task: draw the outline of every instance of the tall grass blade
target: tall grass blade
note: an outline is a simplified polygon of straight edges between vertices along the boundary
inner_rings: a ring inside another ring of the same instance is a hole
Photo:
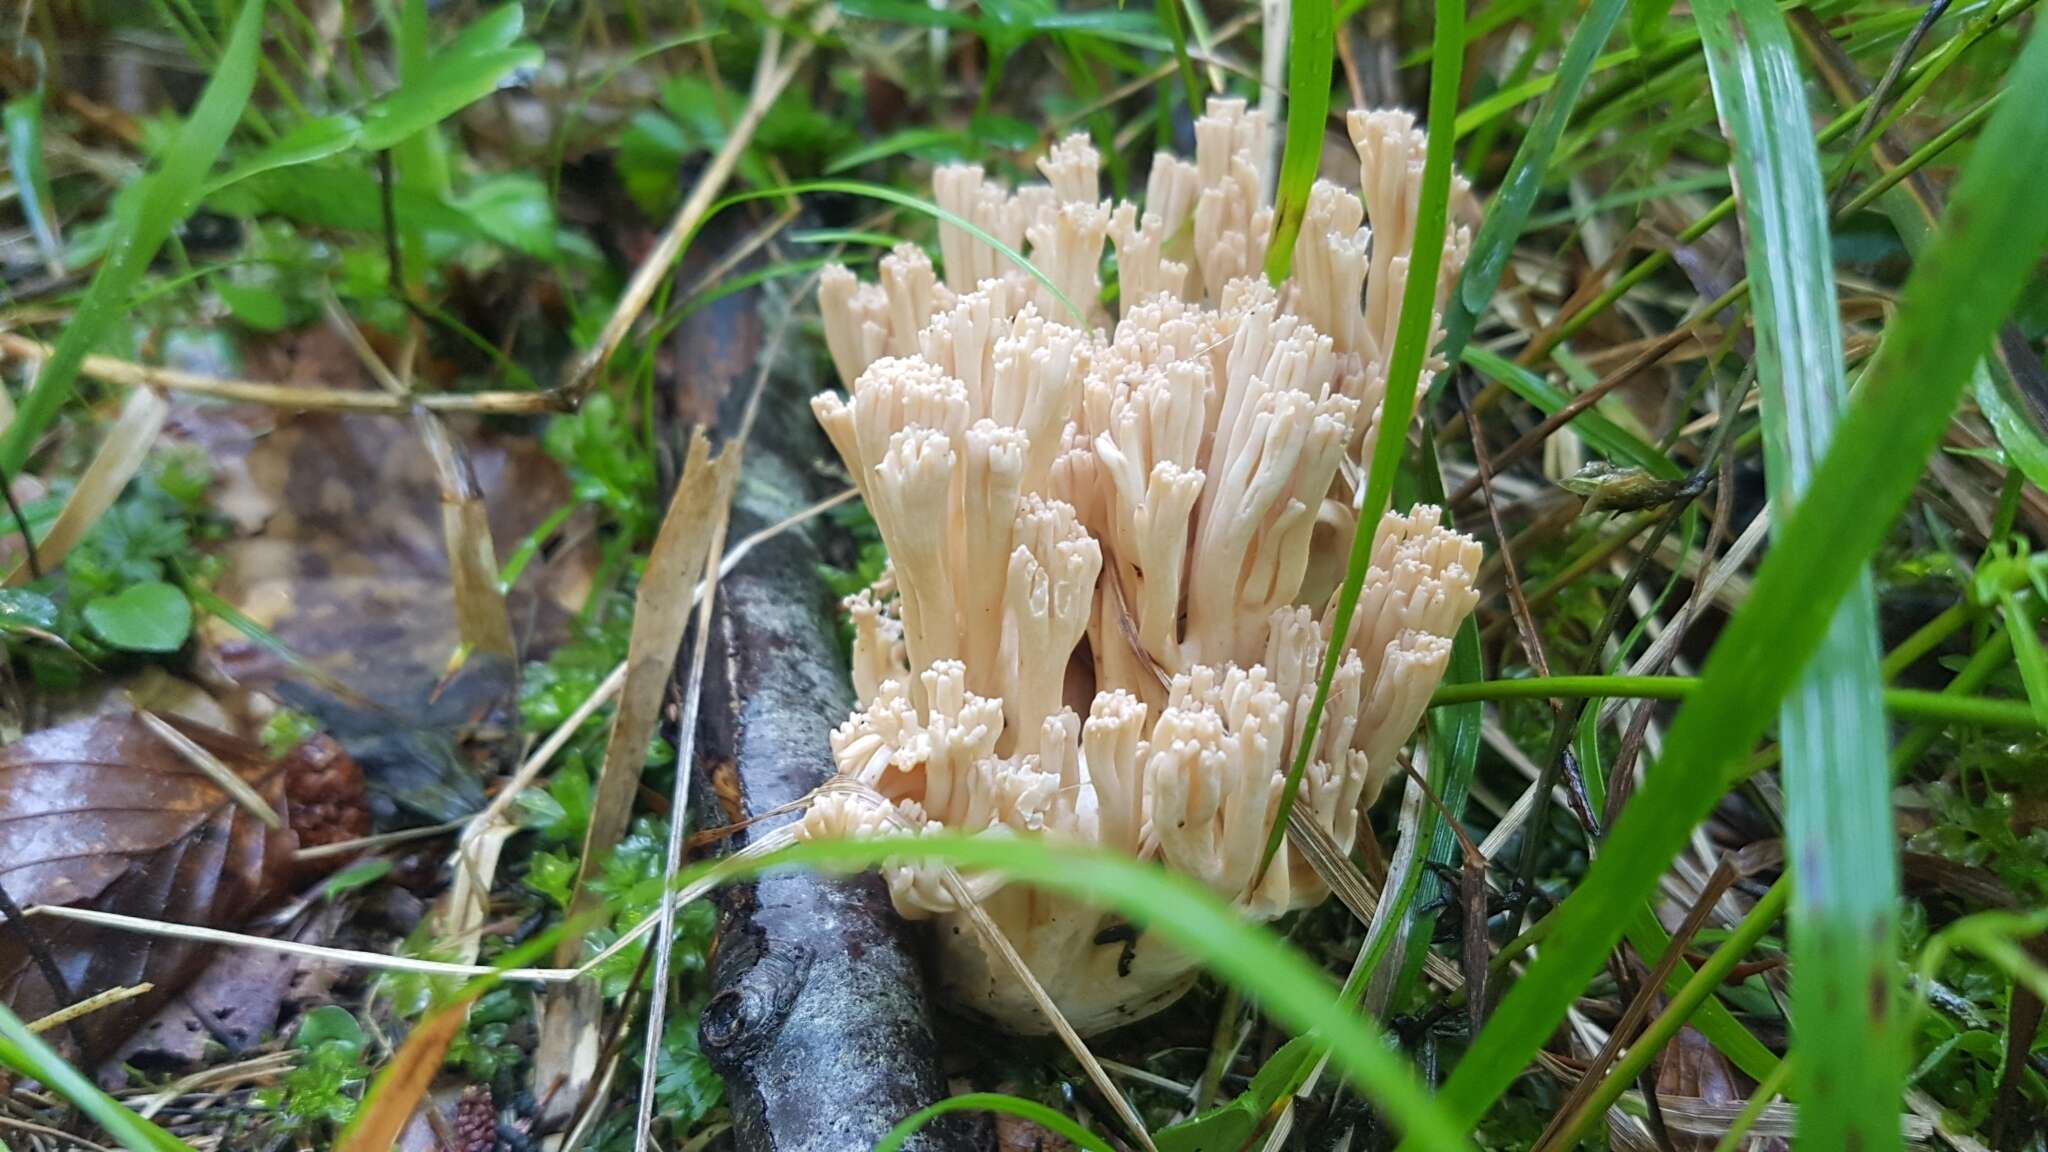
[[[1399,322],[1384,395],[1379,436],[1370,462],[1368,482],[1357,509],[1357,525],[1330,635],[1347,636],[1361,594],[1377,526],[1388,507],[1414,413],[1421,371],[1434,336],[1434,300],[1448,218],[1454,139],[1445,128],[1453,122],[1459,97],[1465,17],[1465,0],[1436,0],[1435,59],[1431,76],[1424,171]],[[1281,845],[1343,648],[1333,644],[1329,650],[1261,860],[1261,874]],[[1295,156],[1295,102],[1290,101],[1288,161]],[[1298,188],[1305,206],[1312,170]],[[1280,247],[1284,221],[1276,222],[1275,249]],[[1316,147],[1320,149],[1321,113],[1315,125]],[[1288,175],[1283,164],[1283,204]],[[1286,248],[1291,251],[1293,234],[1286,234]],[[1321,94],[1327,101],[1327,76]],[[1272,252],[1267,271],[1272,276]]]
[[[1438,869],[1455,867],[1462,857],[1456,828],[1437,814],[1433,805],[1423,805],[1421,825],[1432,830],[1426,845],[1427,860],[1437,868],[1422,868],[1414,856],[1425,849],[1424,843],[1402,844],[1399,850],[1408,867],[1397,861],[1390,869],[1390,875],[1420,874],[1420,882],[1397,893],[1381,915],[1398,917],[1399,930],[1393,933],[1404,949],[1401,965],[1392,979],[1390,1003],[1401,1003],[1421,971],[1442,910],[1454,903],[1454,894]],[[1475,702],[1432,709],[1428,717],[1429,783],[1451,820],[1461,820],[1476,769],[1484,722],[1484,707]],[[1485,670],[1476,623],[1468,617],[1458,629],[1443,684],[1479,688],[1485,683]],[[1417,473],[1421,499],[1445,508],[1445,522],[1451,520],[1433,435],[1423,435],[1423,459]]]
[[[1202,107],[1199,84],[1187,48],[1186,22],[1181,8],[1182,0],[1156,0],[1155,6],[1159,21],[1168,32],[1187,100],[1190,115],[1199,115]]]
[[[55,231],[55,208],[43,155],[44,98],[40,88],[8,100],[0,110],[0,121],[4,126],[9,165],[21,204],[21,212],[45,261],[53,270],[61,268],[61,242]]]
[[[1276,1022],[1298,1034],[1314,1032],[1328,1047],[1331,1062],[1355,1089],[1423,1149],[1470,1149],[1462,1128],[1431,1098],[1412,1068],[1368,1018],[1346,1007],[1329,975],[1267,928],[1253,923],[1193,879],[1123,855],[1025,837],[938,835],[813,841],[754,858],[736,856],[684,869],[672,881],[672,891],[688,890],[706,882],[724,883],[775,868],[794,866],[858,870],[896,861],[941,860],[967,872],[996,872],[1014,883],[1073,897],[1096,907],[1119,912],[1250,997]]]
[[[850,180],[811,180],[736,193],[714,204],[683,245],[685,252],[697,233],[713,218],[726,209],[741,203],[770,198],[777,199],[823,193],[863,197],[920,213],[962,229],[992,248],[1044,287],[1078,325],[1087,326],[1086,313],[1063,293],[1049,275],[1008,244],[974,223],[929,201],[884,185]]]
[[[9,1008],[0,1004],[0,1063],[18,1074],[38,1080],[74,1104],[131,1152],[193,1152],[192,1147],[115,1101],[64,1060]]]
[[[1266,275],[1276,285],[1288,278],[1292,255],[1321,158],[1330,97],[1336,29],[1334,0],[1298,0],[1290,9],[1286,139],[1276,190],[1273,232],[1266,254]]]
[[[78,308],[0,440],[0,472],[16,475],[71,395],[82,361],[126,314],[129,296],[174,227],[196,207],[205,175],[222,152],[247,103],[255,82],[264,0],[247,0],[233,26],[230,37],[192,114],[165,147],[158,165],[129,196],[118,197],[113,242]]]
[[[1859,571],[1779,719],[1788,856],[1794,880],[1789,933],[1796,979],[1792,991],[1793,1047],[1805,1053],[1794,1065],[1792,1096],[1801,1101],[1797,1135],[1804,1146],[1880,1150],[1900,1147],[1896,1110],[1903,1088],[1903,1036],[1894,1012],[1898,881],[1874,591],[1867,567]],[[1825,192],[1794,46],[1782,15],[1770,0],[1696,0],[1694,8],[1723,129],[1733,148],[1755,322],[1768,488],[1777,526],[1801,500],[1831,441],[1846,391]],[[1827,1053],[1853,1053],[1856,1060],[1829,1059]]]
[[[1684,473],[1665,454],[1591,407],[1573,416],[1569,426],[1589,445],[1614,462],[1633,465],[1664,479],[1680,479]],[[1546,415],[1554,415],[1568,404],[1572,397],[1537,374],[1487,349],[1470,345],[1463,350],[1462,361],[1485,378],[1498,383]]]
[[[1444,356],[1450,363],[1457,363],[1476,322],[1493,295],[1547,173],[1549,163],[1590,73],[1596,56],[1612,34],[1625,5],[1624,0],[1596,0],[1574,31],[1555,74],[1555,82],[1518,148],[1498,193],[1493,199],[1476,239],[1457,291],[1450,296],[1445,322]]]
[[[2029,198],[2035,158],[2048,154],[2048,120],[2035,111],[2048,101],[2048,36],[2034,34],[2010,75],[2014,99],[2002,101],[1964,169],[1941,228],[1908,279],[1881,348],[1838,425],[1835,441],[1753,583],[1749,600],[1721,635],[1704,669],[1701,691],[1681,709],[1666,738],[1666,750],[1612,831],[1581,885],[1556,911],[1548,946],[1519,979],[1445,1085],[1441,1102],[1460,1126],[1473,1124],[1529,1062],[1605,959],[1634,906],[1646,899],[1695,824],[1705,816],[1823,639],[1836,606],[1854,585],[1917,482],[1972,372],[2048,241],[2048,218]],[[1428,1146],[1410,1136],[1404,1149]]]

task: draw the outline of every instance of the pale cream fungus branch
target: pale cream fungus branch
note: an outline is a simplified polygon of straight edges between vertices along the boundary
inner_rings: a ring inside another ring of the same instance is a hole
[[[1216,101],[1197,123],[1195,161],[1156,157],[1143,204],[1101,200],[1099,158],[1084,136],[1061,140],[1038,165],[1047,182],[1011,190],[976,167],[946,166],[933,179],[939,206],[1029,256],[1065,301],[964,227],[939,225],[943,277],[920,248],[903,244],[882,260],[877,284],[831,268],[819,286],[827,342],[846,391],[820,394],[813,409],[868,504],[891,560],[881,581],[849,600],[859,709],[831,737],[839,773],[873,791],[823,794],[802,824],[805,836],[872,835],[896,828],[1063,838],[1163,862],[1263,920],[1323,901],[1328,889],[1292,848],[1260,879],[1258,865],[1330,643],[1342,654],[1299,797],[1303,811],[1348,852],[1442,676],[1455,630],[1474,606],[1481,549],[1424,506],[1378,523],[1363,595],[1348,636],[1331,637],[1336,587],[1354,530],[1353,485],[1376,433],[1419,205],[1424,136],[1401,112],[1352,113],[1363,196],[1323,181],[1312,191],[1289,282],[1275,289],[1261,275],[1274,210],[1257,195],[1261,127],[1240,101]],[[1194,978],[1187,959],[1080,903],[979,874],[965,884],[1082,1034],[1130,1022],[1172,1002]],[[971,927],[943,868],[899,862],[884,869],[897,907],[907,917],[936,920],[937,975],[956,1004],[1021,1033],[1050,1029],[1035,1003]],[[1470,246],[1462,227],[1446,240],[1432,327]],[[1102,304],[1104,257],[1115,249],[1116,320]]]

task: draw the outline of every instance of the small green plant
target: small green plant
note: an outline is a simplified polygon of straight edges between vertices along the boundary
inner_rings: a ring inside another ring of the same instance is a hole
[[[81,684],[91,668],[168,656],[182,648],[191,633],[194,611],[180,580],[210,578],[217,563],[196,549],[199,543],[221,534],[219,520],[207,511],[206,492],[211,477],[205,458],[195,452],[158,452],[151,465],[98,520],[60,568],[0,597],[0,632],[11,655],[25,662],[39,685],[57,690]],[[69,490],[63,489],[23,510],[32,527],[55,519]]]
[[[546,450],[568,471],[578,500],[599,506],[615,519],[619,536],[628,547],[651,536],[661,511],[657,496],[655,463],[622,409],[609,394],[600,392],[589,397],[576,413],[555,417],[548,426],[543,441]]]
[[[510,986],[499,986],[482,995],[471,1009],[465,1026],[451,1044],[448,1055],[450,1064],[463,1070],[473,1081],[512,1092],[517,1072],[526,1065],[526,1046],[531,1044],[529,1023],[532,1017],[531,990]]]
[[[666,821],[644,815],[637,820],[590,885],[610,915],[610,924],[589,934],[589,941],[593,951],[607,947],[657,912],[663,893],[667,835]],[[704,969],[715,925],[715,913],[709,902],[699,900],[680,908],[676,917],[676,935],[671,963],[685,980]],[[644,937],[596,969],[608,999],[623,996],[636,972],[647,942]]]
[[[355,1115],[367,1075],[366,1038],[354,1015],[334,1004],[315,1009],[303,1018],[294,1036],[292,1047],[302,1055],[279,1084],[258,1094],[263,1105],[275,1110],[286,1132],[327,1133],[337,1131]]]

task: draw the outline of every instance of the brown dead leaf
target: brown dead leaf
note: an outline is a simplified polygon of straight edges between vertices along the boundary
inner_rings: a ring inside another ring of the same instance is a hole
[[[133,1033],[96,1069],[101,1085],[111,1091],[128,1083],[130,1066],[158,1072],[196,1067],[206,1059],[209,1048],[224,1048],[232,1058],[271,1038],[287,1005],[306,1006],[322,1002],[338,968],[309,957],[251,949],[221,949],[187,988]],[[341,922],[346,905],[324,901],[279,935],[302,944],[325,945]]]
[[[381,417],[301,414],[282,423],[246,453],[248,483],[271,507],[260,533],[224,545],[227,572],[218,590],[246,614],[322,671],[378,703],[412,703],[431,694],[461,642],[444,532],[444,500],[436,466],[410,422]],[[508,554],[544,520],[574,498],[569,481],[531,435],[498,436],[451,419],[450,434],[461,441],[501,557]],[[537,558],[510,599],[513,629],[530,651],[582,605],[581,560],[552,565]],[[237,680],[260,686],[286,672],[274,657],[221,621],[203,633],[216,642],[223,665]]]
[[[37,732],[0,751],[0,884],[22,909],[38,905],[78,906],[167,922],[217,927],[237,925],[305,875],[292,856],[300,846],[347,839],[368,830],[361,773],[328,743],[314,742],[275,762],[256,744],[184,721],[169,723],[255,789],[287,822],[273,832],[132,713],[118,713]],[[71,1030],[89,1060],[108,1054],[204,968],[212,950],[196,942],[127,934],[78,922],[31,919],[0,931],[0,994],[19,1015],[34,1019],[62,1007],[66,992],[81,998],[112,987],[151,983],[154,992],[88,1016]],[[40,960],[52,961],[68,989],[53,989]]]
[[[1752,1089],[1704,1035],[1691,1027],[1680,1029],[1657,1062],[1656,1087],[1660,1097],[1675,1108],[1694,1102],[1710,1106],[1741,1107]],[[1676,1152],[1708,1152],[1717,1145],[1717,1137],[1672,1133],[1671,1143]],[[1752,1136],[1739,1145],[1748,1152],[1783,1152],[1785,1146],[1781,1140]]]

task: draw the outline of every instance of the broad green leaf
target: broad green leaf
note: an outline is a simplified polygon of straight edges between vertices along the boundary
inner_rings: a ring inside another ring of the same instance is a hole
[[[129,296],[172,231],[197,205],[205,175],[224,149],[254,86],[264,0],[248,0],[242,7],[206,87],[192,113],[163,152],[158,166],[117,203],[113,242],[78,307],[0,441],[0,472],[16,475],[69,398],[82,362],[127,314]]]
[[[1210,1110],[1152,1133],[1158,1152],[1235,1152],[1259,1134],[1266,1119],[1304,1078],[1323,1051],[1313,1036],[1296,1036],[1265,1060],[1244,1093]]]
[[[334,115],[305,120],[260,150],[231,166],[219,176],[208,182],[202,196],[208,197],[259,174],[311,163],[342,153],[355,145],[360,137],[361,126],[352,116]]]
[[[211,288],[238,322],[257,331],[273,333],[284,330],[293,320],[287,299],[269,286],[237,283],[224,273],[210,277]]]
[[[1723,792],[1730,766],[1746,755],[1819,646],[1834,615],[1907,500],[1988,343],[2048,242],[2048,217],[2032,204],[2033,158],[2048,154],[2048,119],[2036,113],[2048,99],[2048,38],[2035,31],[2010,74],[2013,99],[2001,102],[1963,170],[1939,233],[1917,261],[1874,361],[1850,401],[1830,449],[1753,582],[1749,599],[1721,634],[1706,664],[1700,691],[1680,709],[1655,764],[1582,881],[1554,914],[1548,947],[1526,968],[1445,1085],[1440,1101],[1461,1128],[1476,1122],[1546,1040],[1604,961],[1632,909],[1648,898],[1671,859]],[[1429,1145],[1411,1135],[1402,1147],[1415,1150]]]
[[[1331,0],[1298,0],[1290,6],[1286,139],[1276,187],[1273,230],[1266,253],[1266,275],[1276,286],[1287,278],[1291,270],[1292,256],[1322,155],[1325,126],[1329,108],[1336,30]]]
[[[338,1005],[329,1004],[314,1008],[302,1019],[293,1036],[292,1046],[302,1050],[308,1050],[327,1044],[341,1044],[356,1048],[363,1046],[365,1038],[362,1028],[353,1014]]]
[[[257,173],[207,199],[208,209],[245,218],[273,215],[309,227],[380,236],[383,228],[382,193],[374,171],[360,163],[330,158],[295,169]],[[400,183],[390,190],[393,210],[402,231],[443,233],[469,241],[495,240],[474,216],[435,194]],[[344,260],[359,254],[381,256],[381,244],[344,253]]]
[[[33,629],[48,631],[56,628],[59,618],[59,607],[48,597],[40,593],[20,588],[0,588],[0,632]]]
[[[543,260],[553,259],[557,253],[555,214],[546,183],[530,174],[512,173],[489,178],[479,183],[456,201],[454,206],[469,216],[479,230],[505,246]]]
[[[409,73],[397,89],[370,106],[364,113],[359,143],[365,148],[374,151],[390,148],[449,117],[495,91],[510,72],[539,65],[543,57],[537,45],[515,43],[524,25],[519,4],[505,4],[471,25],[444,47],[428,54],[418,74]]]
[[[176,586],[162,582],[148,582],[134,585],[118,593],[90,601],[83,610],[85,620],[97,638],[114,648],[126,651],[161,654],[178,651],[189,636],[192,623],[192,607],[183,591]]]
[[[1857,573],[1798,686],[1779,711],[1788,858],[1794,881],[1789,916],[1794,971],[1792,1097],[1800,1101],[1796,1134],[1804,1147],[1897,1149],[1901,1139],[1895,1113],[1903,1087],[1905,1037],[1895,1015],[1898,876],[1874,590],[1867,569]],[[1789,512],[1799,505],[1830,444],[1846,393],[1826,194],[1793,40],[1773,0],[1693,0],[1721,122],[1732,143],[1757,340],[1755,362],[1761,394],[1767,482],[1781,545]],[[1828,1059],[1845,1051],[1859,1054],[1854,1061]]]
[[[512,2],[503,4],[467,26],[441,50],[441,54],[453,56],[475,56],[509,48],[515,45],[524,30],[524,12],[520,3]]]
[[[1980,366],[1973,379],[1973,394],[1980,410],[1991,427],[2010,463],[2038,488],[2048,492],[2048,442],[2004,394],[1998,381],[1994,380],[1988,370]]]

